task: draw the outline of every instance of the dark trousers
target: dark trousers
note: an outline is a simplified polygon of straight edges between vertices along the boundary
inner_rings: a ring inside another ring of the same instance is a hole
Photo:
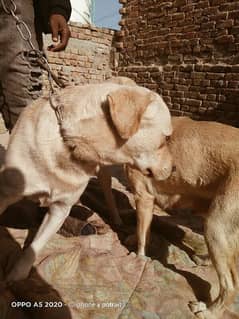
[[[2,114],[6,127],[11,130],[16,122],[20,114],[25,107],[40,96],[42,87],[41,74],[41,69],[35,62],[35,56],[29,56],[27,52],[31,49],[28,43],[22,39],[16,27],[16,23],[13,17],[5,12],[0,1],[0,111]],[[33,0],[14,0],[17,6],[16,15],[24,21],[30,29],[32,37],[31,41],[37,50],[39,47],[36,38],[36,33],[34,23],[34,17]],[[5,0],[5,4],[10,3],[10,1]]]

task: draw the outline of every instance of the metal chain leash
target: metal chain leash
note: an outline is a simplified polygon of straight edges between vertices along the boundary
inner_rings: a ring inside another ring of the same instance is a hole
[[[52,97],[56,95],[55,90],[53,84],[53,79],[60,88],[64,88],[65,84],[55,75],[50,66],[46,57],[43,52],[36,48],[32,42],[32,35],[30,30],[27,24],[20,18],[16,15],[17,7],[16,3],[12,0],[1,0],[2,7],[5,12],[13,17],[16,23],[16,27],[19,33],[23,40],[27,42],[30,48],[27,52],[27,56],[36,56],[36,63],[47,72],[48,76],[48,80],[50,88],[49,91],[49,99],[51,106],[54,110],[56,114],[59,125],[62,120],[62,110],[63,106],[59,103],[59,97]]]
[[[21,36],[24,40],[28,42],[32,50],[35,50],[35,48],[31,40],[32,38],[31,32],[25,22],[16,15],[17,6],[13,0],[8,0],[8,4],[4,1],[6,0],[1,0],[2,6],[4,10],[8,15],[12,15],[16,23],[16,26]]]

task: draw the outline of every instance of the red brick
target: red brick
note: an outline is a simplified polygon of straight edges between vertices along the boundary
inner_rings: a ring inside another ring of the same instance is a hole
[[[225,0],[212,0],[211,2],[212,6],[221,4],[225,3]]]
[[[191,99],[185,99],[185,103],[191,106],[195,106],[198,107],[202,105],[202,101],[201,100]]]
[[[206,79],[215,80],[223,79],[224,77],[224,73],[206,73]]]
[[[191,75],[193,79],[204,79],[206,74],[203,72],[192,72],[192,75]]]
[[[224,29],[231,28],[234,24],[234,20],[232,19],[227,19],[229,20],[220,21],[222,22],[218,23],[216,27],[220,29]]]
[[[172,19],[175,20],[183,20],[185,18],[185,14],[181,12],[182,13],[175,13],[172,15]]]
[[[233,35],[223,35],[218,37],[214,40],[218,43],[224,44],[229,43],[233,43],[234,41],[235,40]]]

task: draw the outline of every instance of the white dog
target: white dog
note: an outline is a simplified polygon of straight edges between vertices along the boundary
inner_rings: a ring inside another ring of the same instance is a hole
[[[86,187],[90,177],[97,175],[101,166],[126,163],[139,169],[143,172],[154,176],[158,179],[165,178],[170,175],[172,168],[172,161],[165,142],[166,137],[172,134],[171,120],[169,110],[159,95],[145,88],[125,86],[111,83],[102,83],[104,84],[69,87],[59,93],[60,102],[63,106],[62,119],[59,124],[55,112],[46,98],[41,98],[34,102],[23,111],[12,133],[6,155],[5,163],[0,175],[0,212],[4,211],[9,205],[25,197],[39,201],[41,205],[50,207],[32,243],[24,252],[9,274],[6,280],[18,280],[27,277],[37,255],[49,239],[60,228],[70,211],[72,206],[76,203]]]

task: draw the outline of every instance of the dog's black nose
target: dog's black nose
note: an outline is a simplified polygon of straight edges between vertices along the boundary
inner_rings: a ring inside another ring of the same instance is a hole
[[[172,172],[175,172],[176,170],[176,166],[174,164],[172,167]]]

